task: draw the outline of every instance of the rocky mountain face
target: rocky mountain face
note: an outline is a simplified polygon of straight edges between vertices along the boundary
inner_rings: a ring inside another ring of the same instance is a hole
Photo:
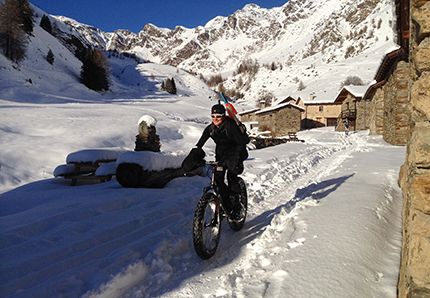
[[[323,61],[330,62],[352,57],[375,46],[375,38],[382,39],[388,38],[387,26],[392,28],[392,16],[387,8],[392,5],[392,1],[364,0],[353,1],[339,0],[322,1],[310,0],[290,0],[284,6],[265,10],[254,4],[247,5],[242,9],[227,17],[217,17],[202,27],[190,29],[179,26],[172,30],[160,28],[152,24],[146,24],[141,32],[135,33],[125,30],[118,30],[112,33],[105,33],[95,28],[64,17],[57,17],[57,19],[67,24],[83,36],[93,45],[107,50],[121,52],[125,51],[135,53],[142,58],[155,62],[180,67],[197,72],[207,73],[220,72],[235,69],[240,62],[247,58],[253,58],[264,61],[293,62],[323,52]],[[387,15],[381,15],[385,11]]]
[[[390,0],[359,0],[355,1],[341,0],[290,0],[281,7],[266,9],[254,4],[249,4],[227,17],[216,17],[206,24],[192,29],[179,26],[172,30],[158,27],[152,24],[146,24],[138,34],[123,29],[108,33],[65,17],[55,17],[70,28],[68,34],[76,35],[83,42],[110,51],[133,53],[141,59],[156,63],[172,65],[206,77],[221,74],[225,77],[224,86],[255,98],[262,89],[275,90],[275,96],[291,95],[309,98],[309,92],[323,87],[311,84],[316,80],[321,78],[333,68],[326,66],[351,60],[360,56],[367,60],[381,60],[386,51],[395,44],[394,2]],[[287,78],[282,82],[268,82],[266,72],[259,71],[250,78],[239,76],[235,72],[243,61],[255,61],[260,65],[271,64],[272,68],[280,71],[278,78]],[[352,67],[366,83],[371,81],[378,65],[374,65],[372,69],[355,59],[356,67]],[[324,92],[332,97],[338,90],[339,80],[334,87],[325,87]],[[297,84],[308,88],[305,95],[293,94],[297,89]],[[345,78],[335,74],[335,81]],[[349,69],[338,71],[343,74]]]

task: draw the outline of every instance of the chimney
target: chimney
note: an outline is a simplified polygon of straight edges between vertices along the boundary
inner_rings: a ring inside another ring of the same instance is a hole
[[[260,110],[266,109],[264,108],[266,107],[265,100],[261,100],[260,103]]]
[[[313,94],[314,93],[310,94],[310,99],[312,102],[313,98]]]

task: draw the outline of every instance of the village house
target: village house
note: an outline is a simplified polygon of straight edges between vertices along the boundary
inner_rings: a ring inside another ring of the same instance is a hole
[[[374,82],[369,86],[345,86],[340,92],[334,102],[341,103],[341,113],[339,117],[336,129],[338,131],[345,131],[343,120],[348,119],[350,123],[350,130],[365,130],[369,129],[371,135],[383,135],[384,140],[393,145],[405,145],[407,140],[407,135],[409,115],[407,106],[408,96],[408,87],[409,65],[404,49],[400,48],[392,51],[385,56],[374,78]]]
[[[253,108],[255,109],[248,110],[238,113],[241,117],[241,121],[244,122],[257,122],[257,117],[255,113],[261,109],[257,108]]]
[[[363,99],[364,102],[369,102],[370,110],[367,125],[364,129],[370,129],[370,134],[374,134],[383,135],[384,140],[393,145],[406,145],[409,125],[408,95],[409,89],[408,83],[409,81],[409,64],[405,49],[399,48],[387,54],[381,64],[375,76],[375,83],[369,87]]]
[[[345,129],[344,120],[348,119],[350,124],[350,130],[366,130],[366,116],[369,117],[370,111],[370,104],[363,100],[363,96],[368,88],[367,86],[344,86],[338,94],[335,99],[334,103],[339,105],[341,108],[340,114],[336,120],[336,131],[344,131]]]
[[[301,130],[301,115],[304,110],[305,109],[295,104],[297,100],[291,97],[287,97],[287,98],[274,102],[272,106],[266,107],[264,102],[260,102],[260,108],[257,108],[245,111],[239,113],[242,122],[247,123],[251,129],[257,126],[259,131],[271,131],[273,137],[280,137],[288,135],[289,132],[297,132]]]
[[[297,132],[301,130],[301,115],[305,109],[292,103],[288,102],[287,103],[277,104],[273,106],[268,107],[255,113],[258,121],[258,127],[260,131],[264,131],[268,130],[271,131],[273,137],[280,137],[288,135],[289,132]]]
[[[302,107],[306,110],[302,115],[302,128],[305,129],[321,127],[330,126],[336,126],[338,117],[341,110],[340,103],[331,101],[320,101],[314,100],[314,96],[312,93],[309,100],[305,102],[300,98],[296,102],[297,105]]]

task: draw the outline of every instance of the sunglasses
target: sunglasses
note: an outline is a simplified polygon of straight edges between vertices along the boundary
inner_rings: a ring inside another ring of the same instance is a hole
[[[212,118],[217,118],[218,119],[223,117],[225,115],[223,114],[221,115],[211,115]]]

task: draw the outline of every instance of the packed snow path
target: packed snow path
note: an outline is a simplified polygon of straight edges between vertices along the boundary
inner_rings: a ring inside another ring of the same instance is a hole
[[[387,170],[390,159],[381,160],[381,154],[368,154],[380,145],[366,142],[362,134],[345,137],[341,134],[322,136],[323,143],[316,141],[314,145],[291,155],[287,149],[302,144],[289,144],[280,157],[278,148],[270,148],[260,151],[253,151],[247,163],[244,177],[248,184],[249,200],[249,214],[246,226],[241,232],[234,233],[224,224],[220,246],[214,258],[208,261],[193,262],[186,260],[160,275],[160,270],[154,275],[146,275],[146,281],[125,295],[125,297],[348,297],[395,297],[399,255],[401,194],[397,185],[397,170]],[[394,157],[399,155],[391,155],[399,148],[384,146],[385,155]],[[383,198],[375,200],[373,188],[380,188],[379,193]],[[369,245],[375,250],[369,254],[364,248]],[[373,183],[369,184],[367,180],[369,175],[374,175]],[[163,252],[160,259],[165,263]],[[368,223],[369,217],[374,220]]]
[[[27,185],[2,195],[3,230],[1,251],[3,282],[0,289],[5,297],[57,296],[112,297],[395,297],[401,235],[400,226],[401,192],[396,183],[399,167],[403,160],[404,148],[390,146],[377,137],[369,137],[365,131],[347,137],[331,129],[301,132],[298,136],[306,139],[306,143],[292,143],[250,152],[243,177],[247,183],[249,198],[249,211],[246,224],[240,232],[232,232],[224,221],[219,248],[212,259],[203,262],[196,256],[192,243],[192,221],[195,206],[209,178],[199,177],[175,179],[163,189],[123,189],[116,181],[95,185],[67,187],[63,180],[48,180]]]

